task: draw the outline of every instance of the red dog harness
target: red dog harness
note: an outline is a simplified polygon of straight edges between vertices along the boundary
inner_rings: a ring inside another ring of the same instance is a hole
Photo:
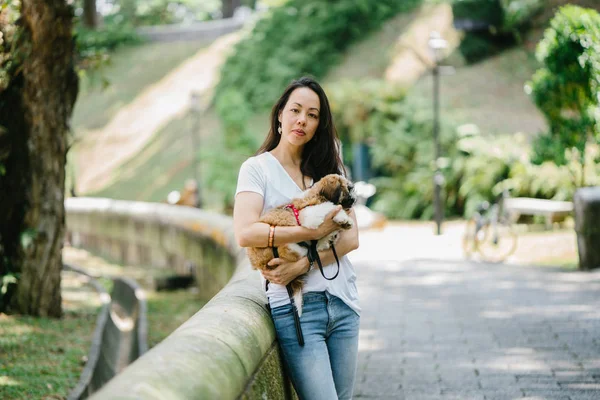
[[[284,207],[287,209],[291,209],[294,214],[294,215],[299,226],[301,226],[301,224],[299,218],[299,211],[293,204],[289,204]]]

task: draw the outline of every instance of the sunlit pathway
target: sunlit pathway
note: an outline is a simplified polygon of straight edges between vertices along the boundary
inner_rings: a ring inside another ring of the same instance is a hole
[[[358,284],[363,308],[359,350],[359,365],[354,398],[393,399],[510,399],[515,398],[548,399],[600,399],[600,271],[591,273],[569,272],[553,268],[493,265],[488,265],[460,260],[459,251],[449,238],[430,238],[428,245],[422,245],[422,239],[409,236],[370,233],[361,238],[361,249],[352,257],[358,272]]]

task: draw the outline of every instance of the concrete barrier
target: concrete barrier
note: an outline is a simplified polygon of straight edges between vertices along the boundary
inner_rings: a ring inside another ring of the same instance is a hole
[[[189,263],[193,264],[198,286],[205,295],[216,294],[203,308],[162,342],[150,350],[110,381],[91,397],[97,399],[285,399],[292,397],[293,391],[283,371],[272,323],[264,304],[266,299],[259,283],[258,272],[251,269],[244,251],[235,243],[231,218],[221,215],[187,207],[103,199],[75,198],[66,200],[68,237],[73,245],[104,253],[110,257],[179,270]]]
[[[141,27],[136,29],[137,33],[146,40],[153,41],[171,42],[176,41],[200,40],[211,41],[216,39],[221,36],[235,31],[241,28],[248,19],[242,18],[229,18],[225,19],[201,22],[197,22],[192,24],[174,25],[168,25]]]

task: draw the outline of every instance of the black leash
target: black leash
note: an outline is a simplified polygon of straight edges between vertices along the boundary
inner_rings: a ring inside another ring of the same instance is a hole
[[[294,318],[295,327],[298,339],[298,343],[302,348],[304,345],[304,341],[303,334],[300,323],[300,319],[296,305],[293,297],[293,293],[290,283],[286,287],[290,301],[292,305]],[[279,258],[278,250],[277,247],[272,247],[273,253],[275,258]],[[268,291],[269,280],[266,280],[265,291]],[[271,311],[270,305],[267,301],[267,307],[270,313]]]
[[[323,277],[327,280],[333,280],[338,276],[340,268],[339,261],[334,245],[331,246],[337,265],[337,271],[333,277],[329,278],[325,276],[322,263],[316,247],[318,240],[314,240],[309,243],[305,242],[297,243],[308,250],[307,257],[311,266],[316,262]],[[289,283],[286,287],[291,304],[293,308],[294,321],[299,345],[303,347],[304,345],[304,341],[303,334],[300,323],[300,318],[298,313],[298,309],[295,303],[292,289]],[[279,255],[277,247],[272,247],[273,254],[275,258],[279,258]],[[265,291],[268,291],[269,280],[266,280]],[[271,310],[270,305],[267,301],[267,308],[270,314]]]
[[[317,249],[318,240],[313,240],[309,242],[303,242],[297,243],[301,246],[306,248],[308,252],[307,257],[311,266],[316,262],[318,266],[323,277],[327,280],[333,280],[338,276],[340,268],[339,260],[334,246],[332,243],[331,247],[337,266],[337,270],[333,277],[329,278],[325,276],[322,263],[319,255]]]

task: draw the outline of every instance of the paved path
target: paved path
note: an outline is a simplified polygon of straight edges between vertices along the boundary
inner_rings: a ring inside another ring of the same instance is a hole
[[[569,272],[553,268],[481,264],[460,259],[460,249],[452,235],[434,238],[430,229],[422,231],[396,229],[395,234],[371,232],[361,235],[361,248],[352,257],[358,272],[358,283],[363,309],[359,350],[359,364],[355,395],[356,399],[509,399],[518,398],[541,399],[600,399],[600,271],[591,273]],[[428,243],[416,248],[414,243]]]

